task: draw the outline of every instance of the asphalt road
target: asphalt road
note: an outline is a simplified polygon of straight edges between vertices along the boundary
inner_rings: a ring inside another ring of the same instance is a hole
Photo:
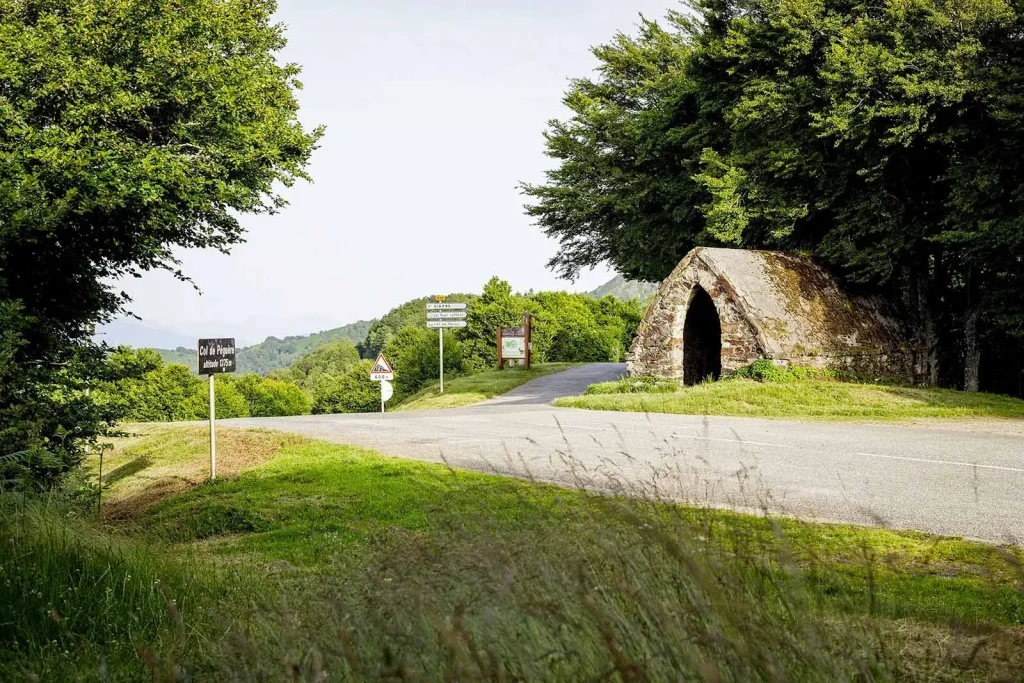
[[[622,365],[603,364],[583,367],[537,380],[493,401],[471,408],[376,415],[345,415],[226,420],[226,424],[276,429],[335,442],[366,446],[394,456],[448,463],[455,467],[525,477],[562,484],[748,510],[763,510],[817,520],[851,522],[1024,544],[1024,427],[1021,423],[935,422],[911,425],[801,422],[737,418],[604,412],[551,408],[552,398],[581,392],[588,384],[621,374]]]

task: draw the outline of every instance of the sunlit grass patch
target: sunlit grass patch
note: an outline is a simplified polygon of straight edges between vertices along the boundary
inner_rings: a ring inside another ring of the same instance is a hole
[[[209,477],[209,432],[207,426],[191,425],[170,428],[159,425],[129,424],[122,429],[130,436],[112,441],[103,456],[104,518],[114,520],[132,517],[164,498],[202,483]],[[306,438],[262,430],[242,430],[220,428],[217,433],[217,467],[219,476],[229,478],[270,459],[286,446],[305,443]],[[100,458],[92,457],[85,464],[86,472],[94,477],[99,474]]]
[[[561,398],[554,403],[558,406],[613,411],[839,420],[893,420],[927,418],[1024,418],[1024,400],[998,395],[964,392],[942,389],[863,384],[828,380],[800,380],[784,383],[765,383],[743,379],[730,379],[675,389],[658,384],[654,391],[622,389],[620,393],[613,393],[621,383],[596,385],[584,396]]]

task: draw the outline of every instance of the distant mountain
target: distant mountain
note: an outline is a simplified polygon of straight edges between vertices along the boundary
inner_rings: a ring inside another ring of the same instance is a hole
[[[97,329],[95,337],[97,342],[104,342],[113,347],[124,345],[140,348],[173,349],[180,347],[192,348],[197,340],[177,333],[147,326],[132,318],[120,318]]]
[[[635,299],[645,301],[657,292],[659,284],[640,281],[629,281],[622,276],[618,275],[608,282],[587,294],[598,299],[611,295],[624,301]]]
[[[276,369],[286,367],[299,358],[308,354],[321,345],[341,339],[348,339],[357,344],[364,341],[371,326],[374,321],[358,321],[341,327],[301,336],[291,336],[280,339],[269,336],[264,342],[245,348],[239,348],[237,352],[237,372],[242,373],[254,372],[265,375]],[[180,345],[173,348],[165,348],[141,344],[137,346],[141,347],[152,348],[160,354],[166,363],[176,363],[188,366],[193,372],[197,372],[197,349],[190,343],[189,347]]]
[[[276,369],[286,367],[295,360],[311,352],[322,344],[342,339],[348,339],[357,344],[365,340],[373,321],[360,321],[337,328],[303,336],[291,336],[280,339],[269,336],[264,342],[238,350],[237,361],[237,368],[240,373],[252,372],[266,374]]]

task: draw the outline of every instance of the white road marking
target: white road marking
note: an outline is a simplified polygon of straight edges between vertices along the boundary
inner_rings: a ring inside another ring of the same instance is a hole
[[[685,435],[673,434],[673,438],[730,443],[744,445],[750,445],[786,449],[795,449],[799,447],[795,446],[761,442],[722,438],[706,437]]]
[[[867,457],[917,462],[942,465],[1003,471],[1020,473],[1024,473],[1024,469],[1008,467],[970,463],[965,462],[918,458],[901,456],[866,453],[861,452],[855,454]]]

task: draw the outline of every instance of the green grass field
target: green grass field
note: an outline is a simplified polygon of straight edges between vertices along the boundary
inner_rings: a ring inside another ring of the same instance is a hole
[[[997,395],[938,389],[865,384],[825,380],[800,380],[782,383],[763,382],[741,379],[730,379],[678,389],[656,384],[654,389],[630,394],[630,380],[592,386],[584,396],[559,399],[554,405],[597,410],[829,420],[898,420],[924,418],[1024,418],[1024,400]]]
[[[445,382],[445,393],[440,395],[438,383],[433,383],[407,399],[395,410],[421,410],[460,407],[475,404],[509,391],[531,380],[568,369],[579,364],[565,363],[534,364],[529,370],[512,367],[501,370],[490,370],[468,376],[454,378]]]
[[[1024,666],[1024,555],[1019,548],[998,547],[918,533],[801,522],[603,496],[381,456],[363,449],[308,441],[264,431],[222,430],[219,454],[236,472],[215,483],[200,483],[205,460],[203,428],[148,426],[134,437],[119,441],[105,459],[111,483],[101,526],[75,501],[32,502],[0,495],[0,538],[8,546],[0,557],[0,679],[180,680],[335,680],[339,679],[498,680],[1011,680]]]

